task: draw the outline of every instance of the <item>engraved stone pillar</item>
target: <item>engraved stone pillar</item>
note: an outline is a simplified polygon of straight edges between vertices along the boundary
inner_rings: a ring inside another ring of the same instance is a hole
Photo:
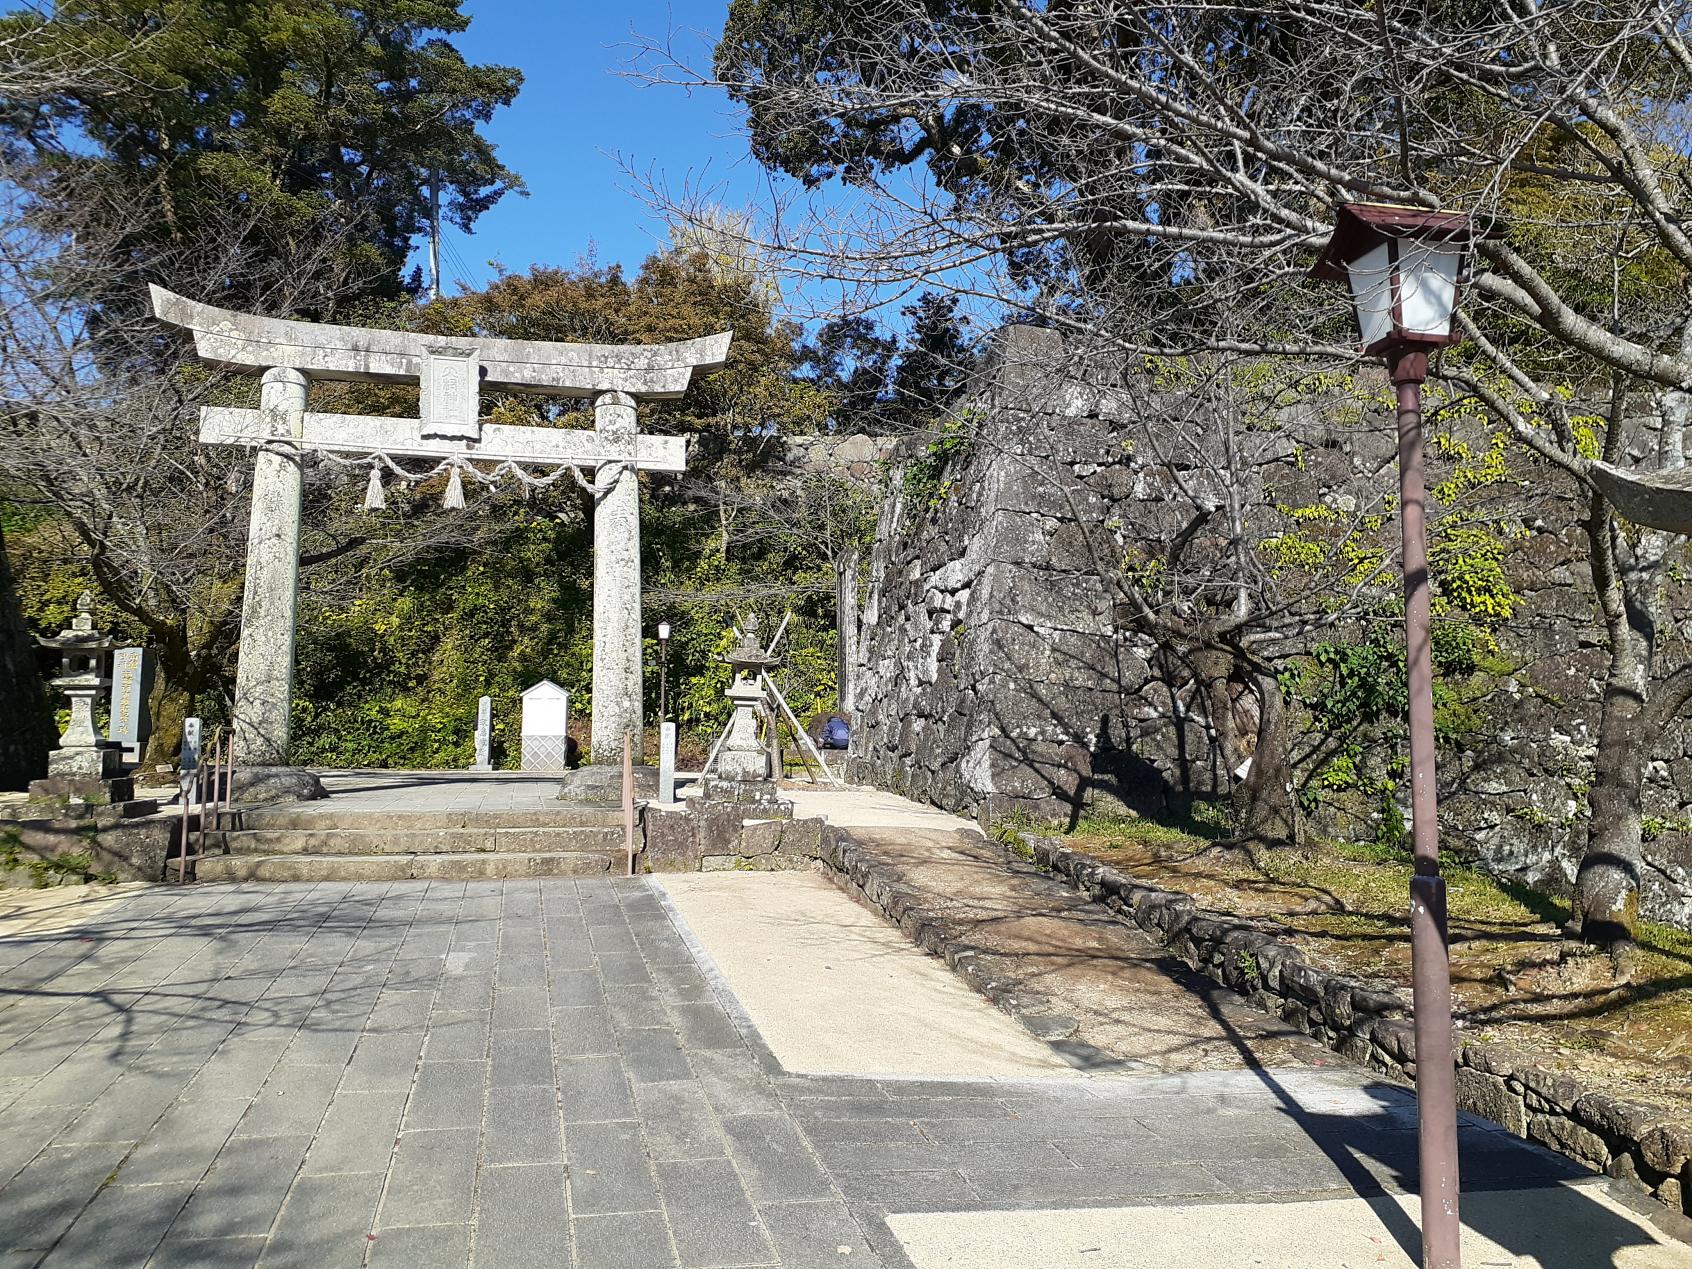
[[[112,740],[122,744],[125,762],[139,763],[146,743],[151,733],[151,722],[147,708],[154,672],[154,657],[143,647],[124,647],[113,652],[109,733]]]
[[[289,445],[269,445],[256,453],[234,709],[235,759],[245,765],[279,765],[285,763],[289,736],[299,555],[302,473],[300,452]],[[273,368],[263,374],[260,406],[270,438],[297,439],[302,436],[309,379],[297,369]]]
[[[625,731],[632,733],[634,762],[643,762],[641,584],[638,474],[633,462],[637,433],[635,399],[621,391],[601,394],[595,401],[596,429],[603,443],[628,449],[629,464],[601,466],[596,473],[596,502],[594,528],[594,643],[592,677],[591,764],[621,764]]]
[[[492,772],[491,759],[491,697],[484,695],[479,698],[475,737],[475,760],[470,770],[474,772]]]
[[[660,728],[660,746],[658,788],[658,800],[665,804],[674,804],[675,798],[677,748],[677,724],[672,721],[662,721]]]

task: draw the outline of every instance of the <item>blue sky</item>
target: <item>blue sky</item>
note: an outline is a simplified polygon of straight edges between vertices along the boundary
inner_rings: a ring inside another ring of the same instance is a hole
[[[571,265],[592,246],[602,263],[621,262],[633,269],[664,239],[664,226],[649,217],[618,161],[663,173],[677,187],[691,175],[724,186],[723,202],[744,206],[765,179],[751,158],[731,105],[722,94],[645,86],[623,75],[634,53],[632,32],[660,38],[671,32],[678,56],[704,70],[726,14],[725,0],[600,0],[467,0],[471,27],[453,40],[470,61],[518,66],[526,80],[513,106],[498,113],[486,131],[505,163],[523,176],[530,190],[526,198],[508,197],[481,218],[472,236],[448,227],[443,262],[445,289],[453,292],[459,279],[477,286],[491,278],[490,258],[515,272],[537,264]]]

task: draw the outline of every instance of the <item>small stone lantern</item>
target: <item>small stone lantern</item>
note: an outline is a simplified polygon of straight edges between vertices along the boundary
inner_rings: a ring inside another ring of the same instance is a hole
[[[771,779],[769,753],[757,736],[757,708],[766,700],[761,678],[778,659],[765,653],[757,641],[757,620],[748,619],[742,641],[723,657],[734,671],[734,677],[725,694],[735,708],[735,714],[718,756],[717,773],[720,779],[745,783],[763,782]]]
[[[57,635],[37,638],[41,646],[61,652],[63,673],[51,682],[66,693],[70,703],[70,719],[55,751],[49,754],[50,775],[107,781],[121,775],[122,745],[103,736],[95,723],[95,713],[102,690],[111,682],[102,672],[104,657],[116,648],[118,642],[94,629],[92,595],[85,590],[76,604],[77,611],[69,627]]]

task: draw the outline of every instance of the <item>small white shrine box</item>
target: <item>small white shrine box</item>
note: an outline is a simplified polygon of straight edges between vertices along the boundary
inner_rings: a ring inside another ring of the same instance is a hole
[[[549,680],[543,680],[522,692],[521,765],[524,771],[561,771],[566,769],[569,710],[569,693]]]

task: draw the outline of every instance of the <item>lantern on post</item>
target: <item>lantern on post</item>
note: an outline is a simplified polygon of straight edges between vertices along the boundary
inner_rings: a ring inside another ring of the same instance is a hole
[[[1348,283],[1365,354],[1382,356],[1396,390],[1403,573],[1405,594],[1414,873],[1410,887],[1421,1213],[1425,1269],[1456,1269],[1460,1264],[1459,1184],[1446,891],[1439,864],[1431,646],[1431,599],[1426,542],[1426,505],[1421,391],[1430,352],[1459,341],[1452,322],[1469,273],[1472,244],[1479,234],[1468,214],[1388,205],[1356,204],[1339,207],[1335,230],[1310,272],[1313,278]]]
[[[1452,327],[1461,289],[1467,283],[1471,243],[1477,235],[1472,219],[1464,213],[1353,203],[1339,207],[1335,230],[1310,273],[1313,278],[1349,283],[1365,355],[1384,355],[1390,366],[1395,355],[1420,353],[1423,359],[1421,378],[1425,378],[1425,357],[1430,350],[1460,341]]]

